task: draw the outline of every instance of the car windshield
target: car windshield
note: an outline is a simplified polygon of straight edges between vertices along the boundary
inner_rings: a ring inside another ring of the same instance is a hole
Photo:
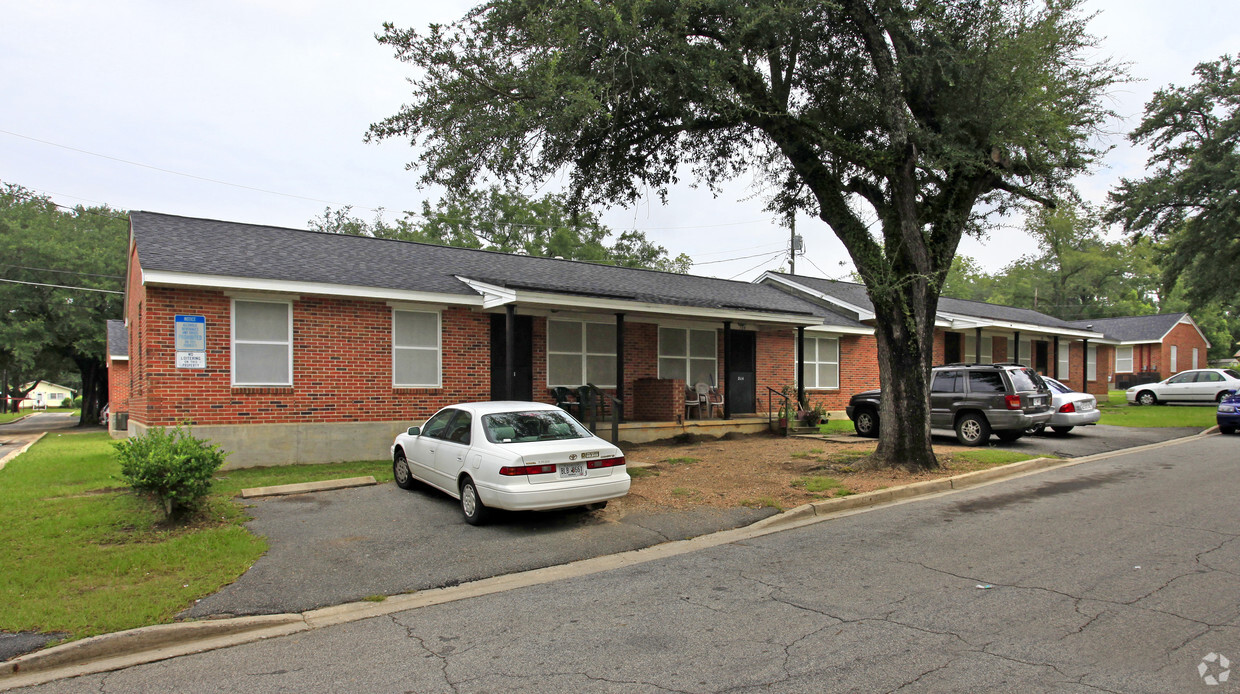
[[[591,436],[590,432],[568,414],[561,411],[547,410],[535,410],[491,414],[482,416],[482,423],[488,439],[492,442],[501,444],[585,438]]]
[[[1015,391],[1019,392],[1024,391],[1034,391],[1043,389],[1041,377],[1031,370],[1027,368],[1011,369],[1008,373],[1013,385]]]

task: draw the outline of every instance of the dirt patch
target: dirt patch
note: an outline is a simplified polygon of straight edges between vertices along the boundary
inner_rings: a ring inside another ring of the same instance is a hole
[[[813,501],[955,475],[996,465],[957,458],[961,452],[977,450],[955,446],[935,446],[942,468],[932,472],[913,474],[901,470],[857,471],[854,466],[873,452],[877,441],[858,437],[855,442],[841,443],[809,438],[788,438],[766,434],[716,439],[623,446],[628,461],[653,464],[653,468],[630,469],[633,479],[629,495],[612,501],[605,513],[620,515],[706,506],[724,508],[745,506],[789,509]]]

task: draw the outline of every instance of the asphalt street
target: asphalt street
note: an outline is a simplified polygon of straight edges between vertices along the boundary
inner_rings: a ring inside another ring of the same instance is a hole
[[[1222,682],[1221,658],[1240,659],[1240,511],[1239,438],[1210,436],[841,517],[820,523],[600,573],[390,615],[43,686],[42,692],[288,691],[775,692],[1235,692],[1237,681]]]
[[[1084,457],[1188,436],[1202,432],[1200,427],[1182,428],[1141,428],[1106,425],[1076,427],[1066,435],[1061,435],[1049,430],[1043,434],[1023,437],[1014,442],[1002,443],[995,436],[990,439],[990,446],[1037,455],[1051,455],[1065,458]],[[953,431],[934,429],[932,438],[935,444],[958,445]]]
[[[78,425],[79,418],[70,413],[50,412],[40,412],[15,422],[0,424],[0,459],[17,450],[37,437],[37,433],[72,428]]]

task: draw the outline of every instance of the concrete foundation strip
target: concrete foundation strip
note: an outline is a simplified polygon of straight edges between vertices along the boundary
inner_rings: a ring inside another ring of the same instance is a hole
[[[807,504],[741,528],[572,563],[489,578],[455,586],[393,596],[381,602],[362,601],[312,610],[298,614],[265,615],[159,625],[88,638],[25,655],[0,664],[0,691],[45,683],[63,678],[93,674],[310,630],[627,567],[858,513],[881,507],[1034,474],[1044,470],[1073,466],[1135,452],[1179,444],[1212,433],[1214,429],[1192,436],[1074,459],[1040,458],[950,477]]]

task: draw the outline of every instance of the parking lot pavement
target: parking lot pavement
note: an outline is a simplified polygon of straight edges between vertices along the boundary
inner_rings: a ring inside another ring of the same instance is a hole
[[[1201,428],[1141,428],[1106,425],[1095,425],[1075,428],[1064,436],[1049,430],[1041,435],[1023,437],[1012,443],[1003,443],[996,437],[991,438],[988,444],[992,447],[1041,455],[1051,455],[1068,458],[1092,455],[1175,439],[1200,433]],[[934,443],[956,444],[954,433],[948,430],[932,430]]]
[[[181,615],[187,617],[279,613],[301,611],[382,595],[391,595],[438,587],[616,553],[747,525],[776,513],[775,509],[700,509],[670,513],[630,515],[618,521],[596,512],[569,510],[550,512],[499,513],[491,524],[477,528],[464,523],[456,500],[421,485],[407,492],[390,482],[377,486],[252,500],[250,530],[269,539],[270,550],[234,583],[205,598]]]

